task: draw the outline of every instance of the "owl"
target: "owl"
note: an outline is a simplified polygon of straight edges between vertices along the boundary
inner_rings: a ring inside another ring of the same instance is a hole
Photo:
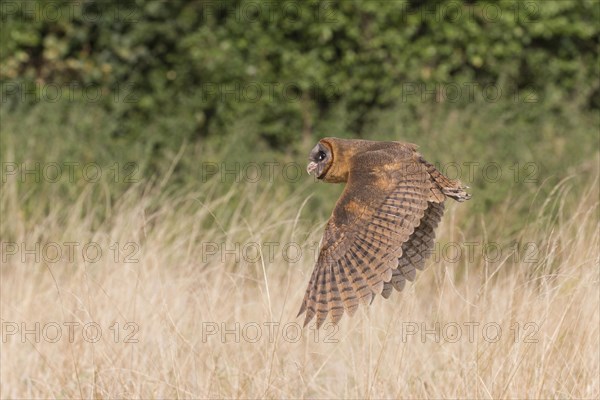
[[[345,312],[353,316],[360,303],[370,305],[377,294],[387,299],[394,289],[401,291],[407,280],[414,281],[417,270],[422,270],[434,243],[434,232],[444,212],[444,202],[448,196],[460,202],[471,198],[460,182],[448,179],[418,153],[416,145],[407,143],[323,138],[310,152],[307,172],[322,181],[332,183],[347,183],[327,222],[316,262],[298,316],[306,312],[304,327],[316,316],[317,329],[321,327],[329,314],[333,323],[337,324]]]

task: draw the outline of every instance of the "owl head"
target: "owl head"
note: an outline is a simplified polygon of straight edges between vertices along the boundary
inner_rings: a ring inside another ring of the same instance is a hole
[[[331,144],[329,144],[325,141],[322,140],[310,151],[309,156],[309,163],[307,166],[307,172],[313,175],[319,179],[323,179],[327,173],[333,161],[333,154]]]
[[[352,157],[356,154],[363,150],[368,142],[363,140],[352,140],[329,137],[320,140],[314,148],[309,152],[309,162],[307,166],[307,172],[320,180],[330,183],[340,183],[347,182],[348,176],[352,163]]]

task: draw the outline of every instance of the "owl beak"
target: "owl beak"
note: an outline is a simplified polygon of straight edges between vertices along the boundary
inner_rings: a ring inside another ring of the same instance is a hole
[[[309,175],[313,174],[314,171],[317,170],[318,166],[318,164],[312,161],[307,165],[307,172]]]

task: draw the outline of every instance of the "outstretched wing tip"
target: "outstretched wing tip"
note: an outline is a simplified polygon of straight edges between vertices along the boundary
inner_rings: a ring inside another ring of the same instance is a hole
[[[303,328],[305,328],[308,324],[310,321],[310,319],[306,318],[305,319],[303,323]]]

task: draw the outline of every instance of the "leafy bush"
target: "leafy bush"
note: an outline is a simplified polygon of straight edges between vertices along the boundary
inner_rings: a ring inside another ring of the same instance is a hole
[[[164,125],[166,131],[152,139],[158,149],[171,144],[173,136],[189,139],[232,133],[232,126],[244,116],[254,118],[259,126],[254,139],[262,138],[272,147],[280,147],[326,127],[331,119],[343,114],[346,132],[362,135],[376,111],[400,104],[410,107],[425,101],[469,103],[476,97],[520,96],[533,101],[546,97],[550,106],[567,101],[594,108],[600,107],[598,57],[600,6],[594,1],[459,2],[455,1],[309,1],[305,2],[237,1],[187,1],[81,2],[36,0],[25,2],[2,2],[1,72],[3,105],[14,105],[52,99],[52,85],[62,86],[63,101],[68,86],[69,100],[95,102],[111,111],[117,120],[112,136],[125,136],[134,141],[145,133],[136,129],[139,122]],[[172,118],[184,119],[177,132],[166,132]]]

